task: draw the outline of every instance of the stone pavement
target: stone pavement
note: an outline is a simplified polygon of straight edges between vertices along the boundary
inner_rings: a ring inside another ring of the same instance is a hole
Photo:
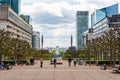
[[[120,80],[120,73],[113,73],[112,70],[100,70],[100,67],[92,66],[88,67],[90,66],[77,65],[75,68],[74,66],[68,67],[68,65],[67,61],[63,61],[63,65],[57,65],[56,69],[55,67],[54,69],[53,65],[50,65],[50,61],[44,61],[43,69],[39,67],[39,63],[38,61],[35,65],[31,66],[24,66],[26,65],[21,66],[17,66],[10,70],[4,70],[0,71],[0,80]]]

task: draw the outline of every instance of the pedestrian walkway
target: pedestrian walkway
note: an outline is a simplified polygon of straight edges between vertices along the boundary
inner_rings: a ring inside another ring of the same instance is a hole
[[[12,68],[14,69],[8,70],[0,71],[0,80],[119,80],[120,78],[120,73],[114,73],[110,70],[100,70],[100,67],[92,66],[91,67],[87,66],[80,65],[76,65],[76,67],[74,67],[73,62],[71,66],[72,67],[68,67],[68,65],[67,61],[63,61],[63,65],[57,65],[55,69],[54,66],[55,65],[50,65],[50,61],[44,61],[43,66],[43,68],[40,68],[40,66],[39,62],[32,66],[19,66]]]

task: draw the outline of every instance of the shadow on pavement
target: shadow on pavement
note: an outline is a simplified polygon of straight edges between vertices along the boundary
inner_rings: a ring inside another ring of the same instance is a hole
[[[120,72],[110,72],[113,74],[120,74]]]

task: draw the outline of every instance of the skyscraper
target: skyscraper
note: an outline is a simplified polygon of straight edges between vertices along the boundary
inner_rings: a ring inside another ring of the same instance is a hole
[[[83,49],[83,45],[82,40],[83,35],[82,35],[88,28],[88,22],[89,12],[87,11],[77,11],[77,49]]]
[[[91,26],[93,26],[93,25],[101,20],[106,17],[110,16],[114,14],[118,14],[118,4],[115,4],[104,8],[98,9],[94,12],[93,13],[92,15],[91,13]]]
[[[0,0],[0,4],[7,5],[8,5],[18,14],[19,14],[20,2],[20,0]]]
[[[32,35],[32,48],[39,50],[40,48],[40,32],[34,31]]]

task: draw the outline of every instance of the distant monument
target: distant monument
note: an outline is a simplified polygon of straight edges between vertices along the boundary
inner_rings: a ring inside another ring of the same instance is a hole
[[[72,48],[73,41],[72,34],[71,37],[71,46]]]
[[[69,54],[74,58],[76,57],[76,48],[77,47],[73,46],[73,38],[71,34],[70,40],[70,44],[71,44],[69,48],[68,46],[68,51],[67,49],[66,53]]]
[[[42,34],[41,41],[42,49],[43,51],[43,36]]]
[[[75,50],[76,50],[76,47],[73,46],[73,39],[72,34],[70,40],[72,41],[70,42],[71,46],[70,45],[69,50],[72,50],[70,51]]]

